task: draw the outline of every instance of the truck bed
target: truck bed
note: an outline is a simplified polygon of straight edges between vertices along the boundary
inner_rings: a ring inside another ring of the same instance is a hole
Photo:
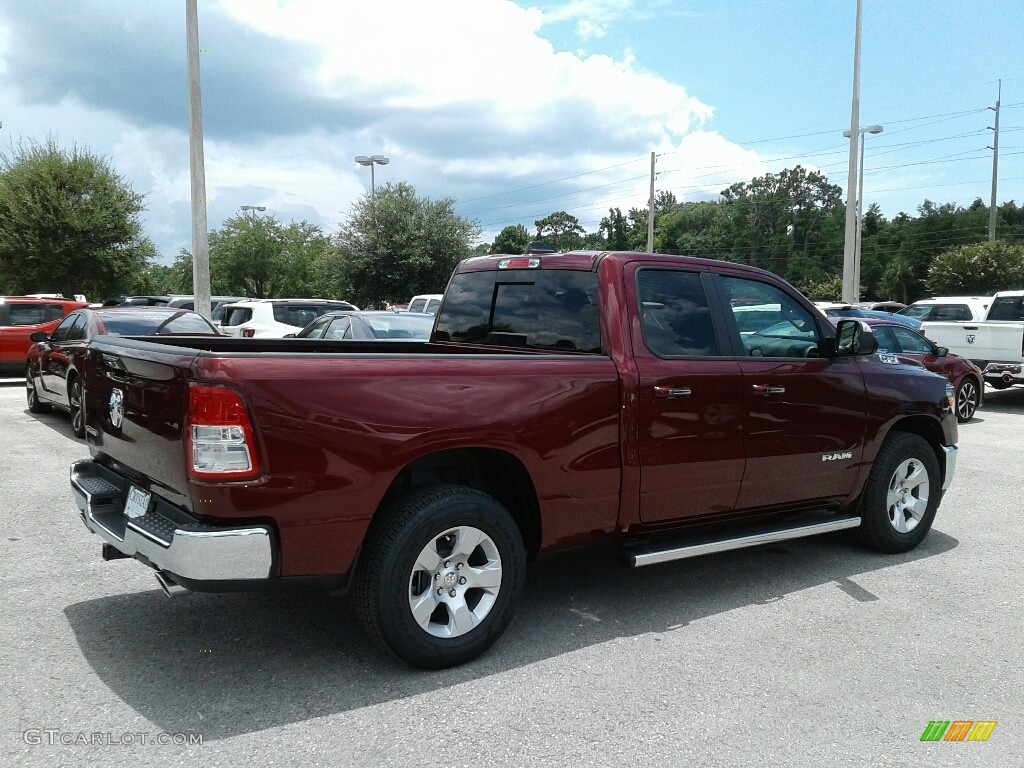
[[[351,342],[285,339],[145,338],[101,337],[92,343],[86,392],[87,438],[94,458],[132,478],[139,486],[205,522],[261,524],[273,519],[281,542],[280,575],[338,574],[346,572],[372,515],[402,467],[451,443],[465,452],[467,433],[476,451],[503,451],[516,457],[533,481],[547,520],[543,537],[551,542],[571,533],[611,530],[617,515],[621,472],[619,386],[617,370],[608,356],[581,353],[551,354],[532,350],[443,343]],[[205,482],[189,477],[184,447],[190,384],[222,385],[242,394],[260,455],[260,476],[254,480]],[[113,427],[110,403],[114,388],[123,390],[124,414],[120,427]],[[530,365],[509,366],[510,360],[528,360]],[[310,508],[323,510],[311,521]]]

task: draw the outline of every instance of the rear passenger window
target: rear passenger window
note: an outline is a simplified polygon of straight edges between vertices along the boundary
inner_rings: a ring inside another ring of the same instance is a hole
[[[42,324],[48,322],[46,309],[48,305],[42,304],[19,304],[11,304],[9,308],[9,319],[8,324],[11,326],[28,326]],[[58,317],[52,319],[58,319],[64,315],[60,314]]]
[[[970,321],[974,319],[970,308],[966,305],[960,304],[938,305],[933,306],[932,310],[929,317],[929,321],[942,321],[953,322]]]
[[[79,316],[68,316],[64,321],[60,323],[50,336],[50,342],[63,342],[67,339],[72,327]]]
[[[224,326],[239,326],[252,319],[252,308],[235,307],[225,310]]]
[[[86,333],[87,318],[83,315],[78,315],[67,336],[67,341],[78,341],[86,339],[87,331]]]
[[[351,338],[351,320],[347,317],[342,317],[334,320],[331,324],[327,332],[323,338],[327,339],[342,340]]]
[[[900,352],[900,346],[898,344],[891,328],[886,326],[874,326],[872,329],[873,334],[878,343],[878,352]]]
[[[907,353],[928,355],[932,353],[933,349],[930,342],[918,334],[908,329],[893,327],[891,330],[899,344],[901,351]],[[876,337],[878,329],[875,329]]]
[[[637,272],[638,295],[641,305],[641,324],[645,346],[658,357],[667,357],[715,356],[719,354],[708,302],[699,273],[656,269],[642,269]]]
[[[414,312],[421,313],[424,311],[426,304],[426,299],[418,299],[409,304],[408,310],[410,312]]]

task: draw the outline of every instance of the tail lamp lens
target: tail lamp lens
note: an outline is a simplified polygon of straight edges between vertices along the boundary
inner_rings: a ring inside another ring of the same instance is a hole
[[[193,477],[209,479],[242,479],[257,476],[258,470],[252,429],[241,398],[237,393],[222,387],[191,385],[190,392],[188,429],[190,464],[190,473]]]

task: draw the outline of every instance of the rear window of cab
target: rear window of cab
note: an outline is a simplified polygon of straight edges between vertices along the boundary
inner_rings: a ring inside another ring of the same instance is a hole
[[[523,347],[547,351],[601,353],[597,276],[594,271],[526,270],[463,272],[454,277],[445,295],[444,307],[438,319],[435,339],[503,346]]]

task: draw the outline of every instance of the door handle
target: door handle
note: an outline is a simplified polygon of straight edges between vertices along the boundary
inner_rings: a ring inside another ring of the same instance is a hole
[[[691,389],[687,387],[676,387],[654,386],[654,395],[655,399],[672,399],[689,397],[691,394]]]
[[[785,392],[785,387],[768,385],[755,384],[753,387],[754,394],[768,396],[784,394]]]

